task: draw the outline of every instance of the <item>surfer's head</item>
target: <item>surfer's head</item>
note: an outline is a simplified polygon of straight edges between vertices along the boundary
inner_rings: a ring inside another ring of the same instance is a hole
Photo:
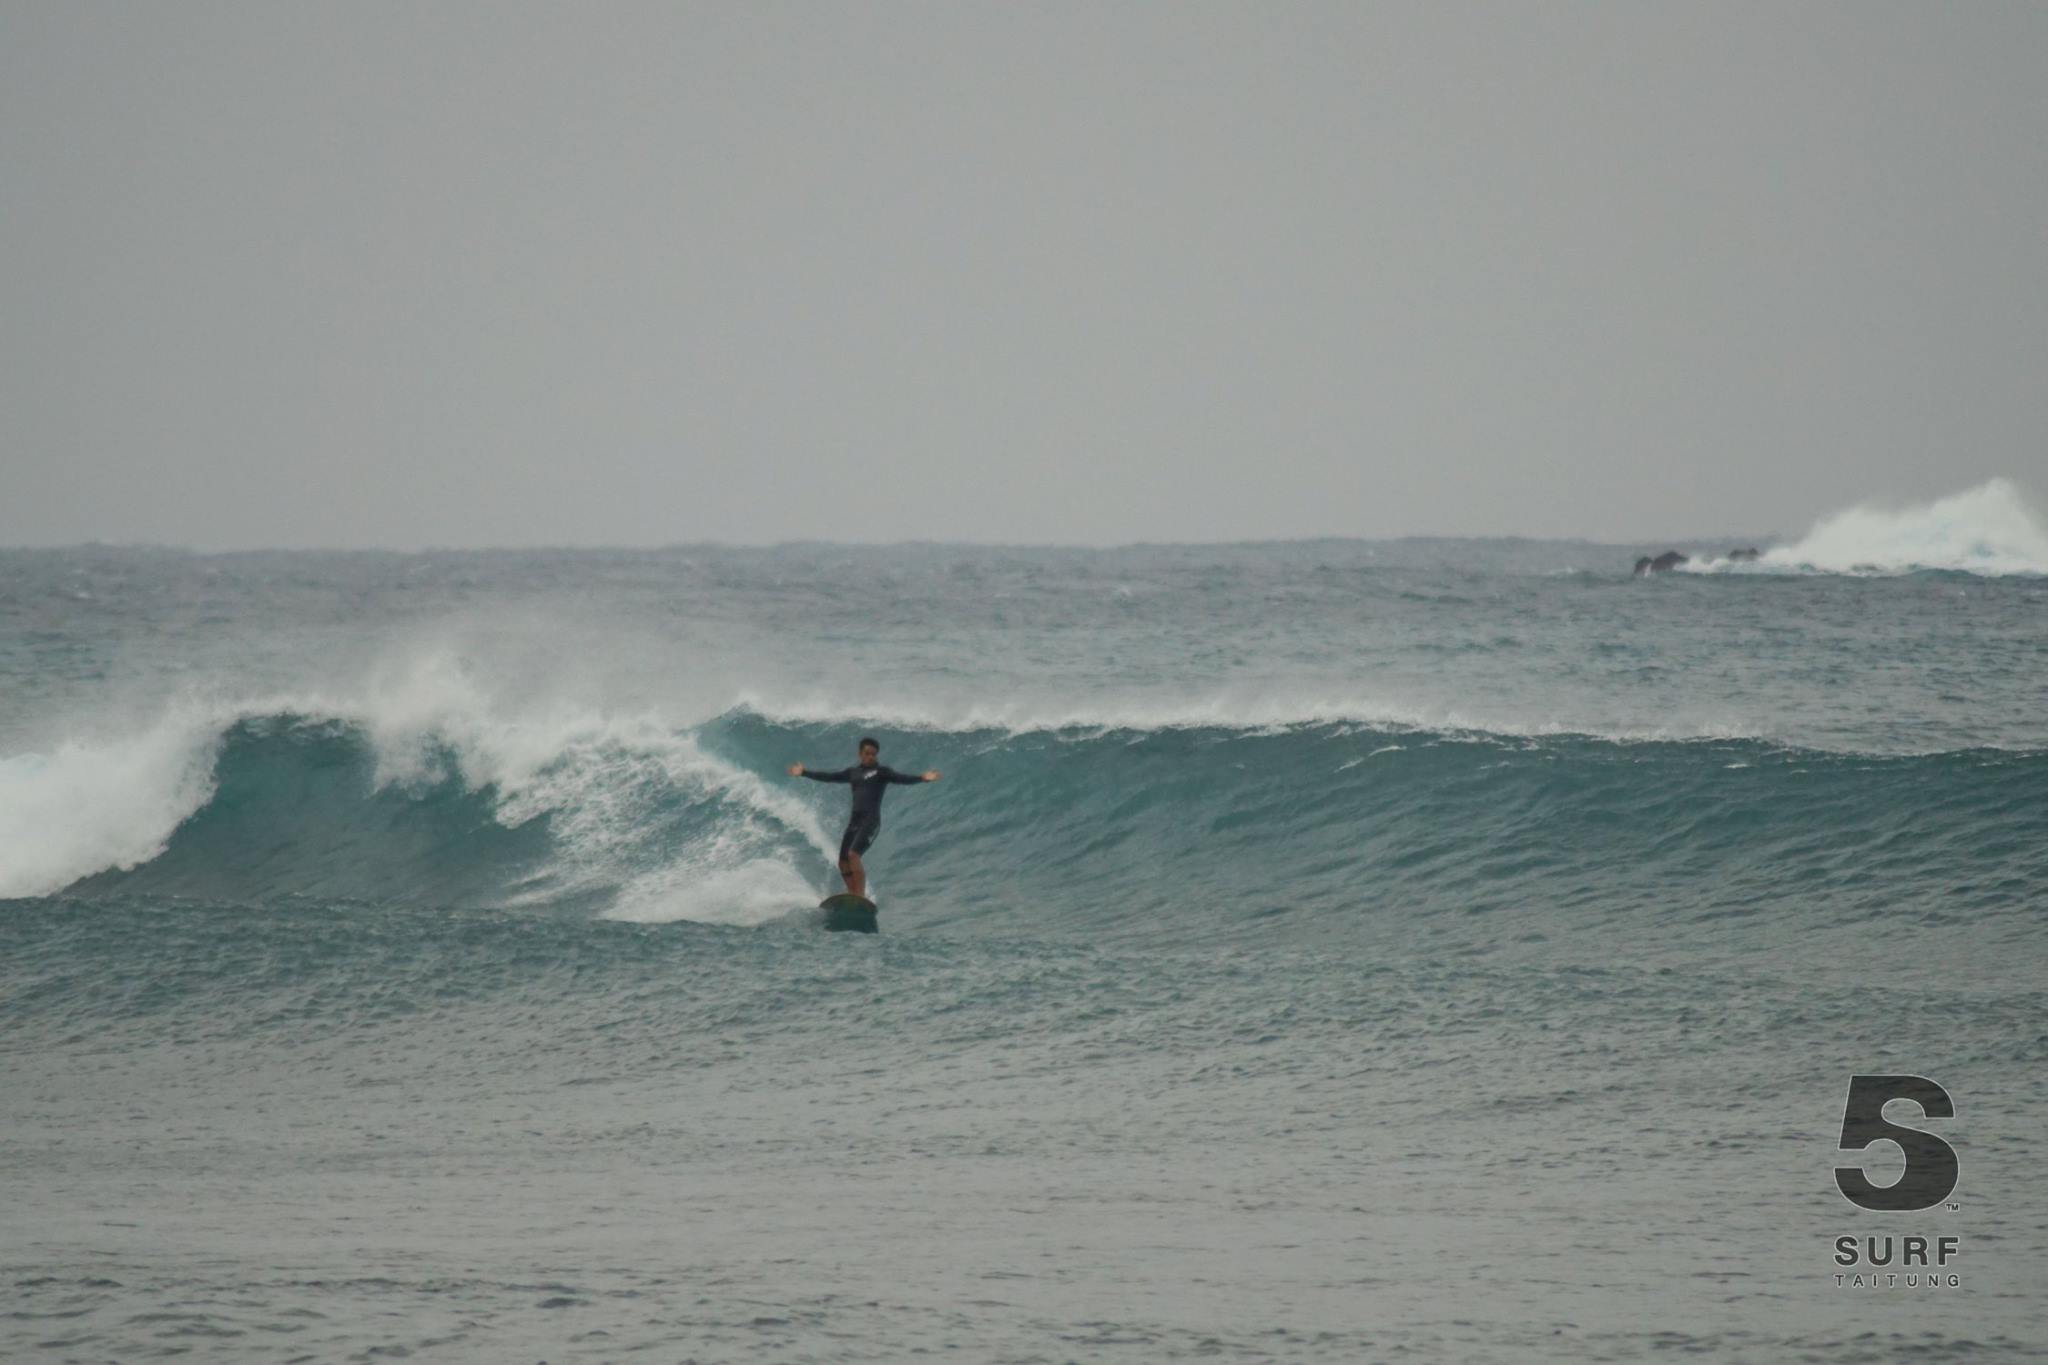
[[[862,737],[858,743],[859,762],[864,766],[874,765],[878,760],[879,742],[871,737]]]

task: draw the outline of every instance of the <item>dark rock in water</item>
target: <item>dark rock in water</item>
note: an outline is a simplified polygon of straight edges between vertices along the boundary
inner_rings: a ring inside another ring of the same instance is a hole
[[[1730,562],[1752,562],[1760,559],[1760,551],[1753,547],[1747,548],[1731,549],[1727,557]]]
[[[1653,558],[1645,556],[1637,560],[1634,569],[1634,576],[1667,573],[1688,562],[1689,557],[1673,549]]]

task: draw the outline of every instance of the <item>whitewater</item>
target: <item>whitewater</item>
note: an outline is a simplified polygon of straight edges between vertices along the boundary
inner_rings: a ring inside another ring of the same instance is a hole
[[[1913,507],[1857,501],[1732,563],[1736,539],[1638,545],[1446,539],[1076,548],[945,545],[205,554],[130,546],[0,551],[0,1280],[0,1358],[779,1360],[1500,1360],[2032,1358],[2048,1225],[2034,1151],[2048,1031],[2048,535],[2022,488],[2003,479]],[[1926,1074],[1957,1097],[1958,1208],[1884,1218],[1851,1207],[1832,1181],[1851,1074]],[[820,932],[847,793],[786,777],[788,763],[841,767],[870,732],[890,765],[947,776],[891,795],[870,865],[880,936]],[[1962,1283],[1935,1291],[1838,1287],[1833,1239],[1876,1232],[1961,1236]],[[1633,560],[1676,547],[1689,571],[1636,580]]]

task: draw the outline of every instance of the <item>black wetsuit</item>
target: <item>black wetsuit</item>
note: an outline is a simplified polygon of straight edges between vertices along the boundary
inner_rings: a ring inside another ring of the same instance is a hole
[[[893,784],[919,784],[925,780],[921,775],[901,773],[878,764],[871,767],[857,765],[829,773],[814,772],[807,769],[801,775],[814,781],[851,784],[851,815],[841,841],[839,856],[842,863],[850,853],[863,855],[872,844],[880,829],[880,809],[886,786]]]

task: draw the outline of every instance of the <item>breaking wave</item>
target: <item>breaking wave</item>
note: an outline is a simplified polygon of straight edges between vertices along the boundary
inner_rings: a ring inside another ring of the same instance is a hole
[[[1291,723],[935,729],[885,733],[891,762],[946,771],[945,785],[892,793],[874,863],[878,899],[899,893],[927,925],[1034,931],[1224,933],[1277,916],[1338,924],[1368,908],[1413,915],[1509,912],[1611,916],[1764,913],[1790,897],[1849,913],[1947,915],[2012,907],[2048,880],[2037,812],[2048,805],[2048,753],[1978,750],[1905,756],[1824,753],[1752,739],[1668,740],[1516,735],[1321,720]],[[787,761],[838,762],[873,718],[785,718],[742,706],[685,729],[642,718],[562,718],[548,726],[439,721],[412,732],[306,708],[171,719],[128,743],[9,760],[0,777],[0,896],[275,903],[282,899],[570,912],[634,919],[760,924],[792,915],[828,888],[844,792],[782,777]]]
[[[1796,542],[1767,550],[1752,564],[1712,558],[1687,567],[1708,571],[1796,571],[1847,574],[1897,574],[1928,571],[1949,571],[1991,576],[2048,574],[2048,529],[2013,482],[1997,477],[1974,488],[1916,506],[1893,510],[1863,503],[1821,518]]]

